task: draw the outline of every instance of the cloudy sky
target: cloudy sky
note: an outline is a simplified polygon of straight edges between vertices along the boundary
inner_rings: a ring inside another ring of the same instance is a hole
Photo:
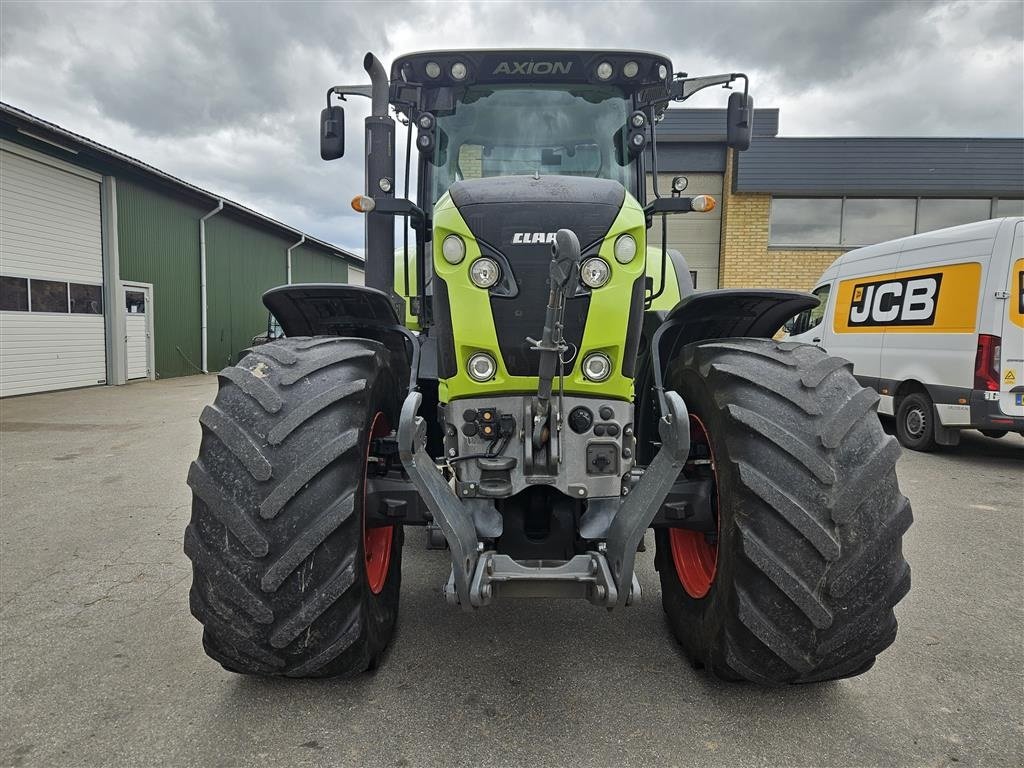
[[[104,3],[18,2],[3,0],[0,4],[0,100],[115,148],[180,177],[341,246],[362,251],[362,219],[346,205],[362,185],[360,152],[330,164],[318,160],[317,121],[328,85],[366,82],[360,59],[370,49],[387,64],[397,54],[424,49],[469,47],[601,47],[648,49],[670,55],[676,68],[694,75],[730,71],[749,72],[757,105],[781,108],[781,135],[1020,136],[1024,131],[1024,2],[883,2],[617,3],[583,2],[262,3],[250,2]],[[347,108],[347,147],[360,148],[367,100],[353,99]],[[722,91],[710,88],[687,103],[694,106],[725,106]]]

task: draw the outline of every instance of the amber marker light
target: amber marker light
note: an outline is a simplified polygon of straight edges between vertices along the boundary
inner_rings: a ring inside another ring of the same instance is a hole
[[[374,199],[365,195],[356,195],[351,201],[351,206],[356,212],[363,213],[368,213],[374,210],[375,206],[375,202]]]
[[[712,211],[717,205],[715,198],[709,195],[699,195],[692,198],[691,203],[691,207],[693,211],[703,213]]]

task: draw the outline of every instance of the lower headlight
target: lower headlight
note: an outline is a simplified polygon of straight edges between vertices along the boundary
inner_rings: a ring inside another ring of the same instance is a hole
[[[607,283],[610,277],[610,268],[607,262],[600,258],[594,257],[585,260],[580,267],[580,276],[583,283],[590,288],[597,288],[601,287]]]
[[[484,288],[489,288],[496,284],[500,277],[501,271],[499,266],[496,261],[490,258],[484,257],[475,260],[471,265],[470,270],[470,276],[471,280],[477,287]]]
[[[466,246],[464,241],[458,234],[449,234],[442,242],[442,253],[443,257],[449,264],[456,265],[462,262],[466,254]]]
[[[597,382],[601,382],[607,379],[611,372],[611,362],[607,355],[600,353],[593,353],[584,357],[582,368],[585,378],[591,381]]]
[[[489,381],[494,378],[496,371],[496,364],[494,358],[485,353],[476,353],[469,358],[467,368],[470,377],[476,381],[481,382]]]

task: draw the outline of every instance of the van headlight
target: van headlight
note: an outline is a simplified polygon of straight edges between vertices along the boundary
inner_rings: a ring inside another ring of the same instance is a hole
[[[607,262],[600,258],[595,257],[584,260],[580,267],[580,274],[582,282],[588,287],[594,289],[599,288],[606,284],[610,277],[610,268]]]
[[[585,378],[591,381],[598,382],[603,382],[608,378],[611,372],[611,362],[607,355],[600,353],[593,353],[588,355],[584,358],[582,368]]]
[[[614,246],[614,254],[616,261],[622,264],[628,264],[635,256],[637,252],[637,246],[635,238],[631,235],[627,233],[619,236],[616,240]]]

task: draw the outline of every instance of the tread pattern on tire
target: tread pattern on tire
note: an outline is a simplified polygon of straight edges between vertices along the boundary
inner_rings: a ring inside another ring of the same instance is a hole
[[[187,481],[193,492],[192,518],[185,534],[185,552],[192,561],[194,578],[190,594],[191,613],[204,625],[204,646],[208,654],[232,671],[264,675],[325,676],[356,674],[372,664],[390,639],[396,617],[402,528],[396,526],[390,575],[380,596],[369,592],[363,567],[361,500],[367,430],[376,410],[396,418],[398,392],[387,352],[381,344],[361,338],[284,338],[254,348],[235,365],[220,372],[218,397],[200,416],[203,436],[198,459],[190,467]]]
[[[710,434],[719,465],[720,504],[730,504],[731,529],[721,531],[719,573],[707,599],[691,599],[680,586],[667,544],[667,532],[659,532],[658,567],[661,573],[665,608],[675,634],[691,657],[723,678],[774,684],[812,682],[861,673],[896,636],[894,607],[910,588],[909,568],[902,554],[901,539],[913,520],[909,501],[900,493],[894,469],[900,446],[883,432],[874,412],[879,397],[856,383],[849,363],[812,346],[758,339],[733,339],[689,345],[670,368],[668,382],[690,403],[698,390],[719,430]]]

